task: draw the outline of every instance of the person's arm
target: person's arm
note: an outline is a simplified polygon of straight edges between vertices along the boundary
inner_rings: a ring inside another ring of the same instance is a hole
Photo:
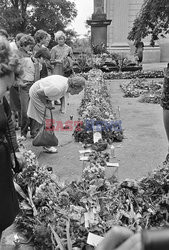
[[[14,157],[13,153],[15,152],[15,155],[18,161],[21,168],[23,168],[24,164],[25,164],[25,160],[22,153],[19,150],[19,148],[16,137],[15,128],[14,124],[11,117],[11,110],[9,105],[5,97],[4,96],[3,101],[4,108],[7,118],[7,126],[5,136],[9,146],[10,150],[12,154],[12,157]],[[14,167],[16,163],[13,158],[14,163]]]
[[[56,59],[55,56],[55,49],[54,46],[51,50],[51,61],[54,61]]]
[[[61,110],[60,108],[61,113],[66,113],[66,96],[64,96],[60,99],[61,101]]]
[[[45,94],[44,90],[43,89],[39,89],[37,92],[37,94],[42,103],[47,107],[45,108],[52,109],[52,103]]]
[[[56,50],[54,46],[51,51],[51,61],[50,59],[51,64],[55,64],[54,65],[58,62],[61,63],[62,61],[62,60],[57,58]]]
[[[34,64],[35,73],[34,74],[34,80],[35,82],[39,80],[40,78],[40,72],[42,68],[41,64],[39,63],[38,59],[32,56],[31,55],[31,59]]]
[[[73,51],[71,47],[69,47],[69,55],[73,60],[74,55],[73,57]]]
[[[7,118],[7,127],[6,131],[5,136],[8,142],[11,152],[12,152],[12,146],[16,152],[19,151],[19,147],[16,139],[15,127],[11,117],[11,110],[9,105],[5,97],[3,99],[3,104],[4,108]]]
[[[46,95],[45,94],[45,93],[43,89],[38,89],[37,94],[41,102],[45,105],[47,104],[48,99]]]

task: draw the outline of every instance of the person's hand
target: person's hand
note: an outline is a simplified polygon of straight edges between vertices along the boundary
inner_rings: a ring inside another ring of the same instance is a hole
[[[106,234],[104,238],[101,242],[97,247],[96,250],[140,250],[142,249],[141,244],[141,233],[133,234],[133,232],[126,228],[125,227],[115,226]]]
[[[17,83],[17,85],[21,87],[25,87],[25,85],[22,80],[19,80]]]
[[[46,106],[45,104],[46,108],[47,108],[51,110],[53,109],[52,102],[48,100],[47,99]]]
[[[61,107],[60,112],[61,114],[65,114],[66,112],[66,110],[62,108]]]

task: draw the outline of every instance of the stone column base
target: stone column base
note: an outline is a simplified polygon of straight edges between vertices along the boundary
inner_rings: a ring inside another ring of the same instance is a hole
[[[160,62],[160,47],[158,46],[153,47],[147,46],[144,47],[143,56],[143,63],[151,63]]]
[[[98,19],[97,21],[96,17],[97,18],[98,15],[94,15],[93,13],[95,19],[93,20],[87,20],[88,25],[91,26],[91,44],[97,46],[95,45],[104,44],[106,47],[107,45],[107,26],[110,25],[111,21],[112,20],[103,19],[105,20]],[[98,17],[99,19],[100,17],[100,16]],[[104,17],[106,17],[105,15]]]
[[[112,53],[116,53],[121,55],[123,57],[127,57],[129,58],[131,54],[131,50],[129,46],[130,45],[124,44],[114,44],[112,45],[107,47],[108,52]]]
[[[160,61],[163,62],[169,62],[169,37],[162,39],[160,39],[159,43],[161,51],[161,56]]]

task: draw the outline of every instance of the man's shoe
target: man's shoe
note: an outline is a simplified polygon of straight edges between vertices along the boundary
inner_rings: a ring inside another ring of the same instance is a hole
[[[54,103],[54,105],[61,105],[61,102],[59,100],[55,100]]]

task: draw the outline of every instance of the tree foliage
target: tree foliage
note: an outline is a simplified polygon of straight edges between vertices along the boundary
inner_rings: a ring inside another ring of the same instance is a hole
[[[164,37],[168,32],[169,34],[169,0],[145,0],[139,13],[133,24],[133,26],[130,32],[129,31],[128,39],[131,40],[136,41],[149,35],[151,36],[151,45],[154,45],[155,40],[159,40],[159,36]]]
[[[19,32],[24,32],[35,33],[37,29],[42,29],[47,31],[51,34],[59,30],[64,30],[67,25],[76,17],[77,13],[74,3],[67,0],[1,0],[0,7],[0,26],[6,29],[10,34],[14,35]]]

